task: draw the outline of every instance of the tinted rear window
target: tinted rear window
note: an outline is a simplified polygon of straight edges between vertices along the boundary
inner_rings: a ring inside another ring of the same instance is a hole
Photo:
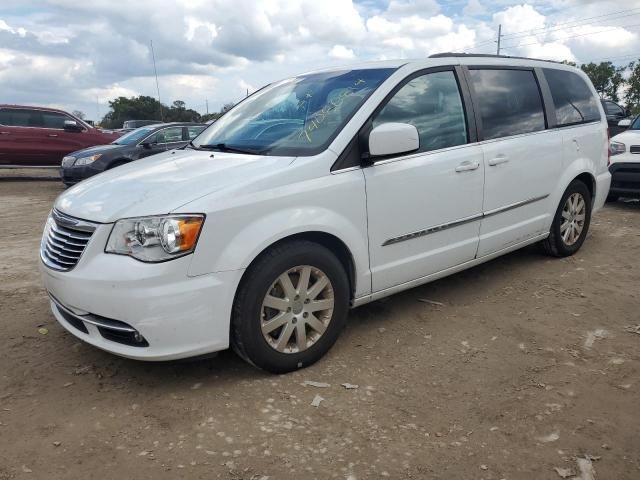
[[[526,70],[475,69],[469,71],[480,109],[484,139],[491,139],[545,130],[545,119],[542,100],[536,79],[532,71]]]
[[[43,126],[43,121],[41,113],[42,112],[24,109],[2,109],[0,112],[0,123],[7,126],[28,127],[39,127]]]
[[[557,123],[561,126],[575,124],[600,120],[600,113],[597,100],[584,80],[577,74],[570,71],[551,69],[543,69],[548,84],[551,92],[556,112]]]

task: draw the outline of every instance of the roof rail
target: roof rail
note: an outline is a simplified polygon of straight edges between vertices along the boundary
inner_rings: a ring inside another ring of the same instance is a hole
[[[517,56],[513,56],[490,54],[468,53],[444,52],[442,53],[430,54],[428,58],[460,57],[466,57],[473,58],[478,57],[495,58],[514,59],[518,59],[540,61],[554,63],[563,63],[557,61]]]

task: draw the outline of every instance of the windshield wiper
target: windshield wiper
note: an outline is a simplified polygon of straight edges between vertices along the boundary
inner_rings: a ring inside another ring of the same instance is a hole
[[[209,150],[217,150],[223,152],[240,153],[256,155],[260,155],[264,151],[247,148],[234,146],[223,143],[216,144],[203,144],[198,146],[197,148]]]

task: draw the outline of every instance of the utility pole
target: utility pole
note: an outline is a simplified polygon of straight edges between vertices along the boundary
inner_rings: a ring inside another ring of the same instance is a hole
[[[209,115],[208,103],[208,99],[206,99],[206,115]]]
[[[153,62],[154,67],[154,71],[156,83],[158,97],[160,112],[160,117],[161,121],[164,121],[163,116],[162,106],[160,96],[160,94],[158,78],[156,66],[155,57],[152,40],[151,39],[150,43]]]
[[[497,55],[500,55],[501,47],[501,35],[502,37],[501,30],[501,24],[499,24],[498,32],[497,45]]]

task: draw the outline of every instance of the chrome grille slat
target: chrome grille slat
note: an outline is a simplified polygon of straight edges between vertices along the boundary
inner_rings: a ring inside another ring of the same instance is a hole
[[[41,244],[41,258],[45,265],[55,270],[66,271],[70,270],[77,264],[90,240],[97,225],[86,221],[73,218],[54,210],[47,221]]]
[[[63,253],[59,250],[54,248],[49,245],[46,245],[46,249],[59,257],[67,258],[67,259],[76,261],[79,259],[80,255],[74,256],[66,254],[68,253]]]
[[[78,232],[82,234],[82,235],[75,234],[66,229],[63,230],[62,228],[58,227],[52,227],[52,230],[56,233],[60,235],[64,235],[77,240],[88,240],[91,236],[91,234],[86,235],[86,233],[84,232]]]
[[[53,254],[47,251],[43,252],[50,260],[60,264],[73,266],[77,262],[70,262],[62,260],[56,255]]]
[[[67,243],[61,242],[57,240],[51,235],[50,235],[47,241],[50,245],[56,248],[64,248],[70,251],[76,252],[80,255],[84,249],[84,245],[82,246],[78,246]]]
[[[53,233],[53,229],[50,233],[49,237],[52,238],[62,241],[70,245],[71,245],[84,248],[87,242],[75,241],[68,240],[64,237],[60,236],[54,232]]]

